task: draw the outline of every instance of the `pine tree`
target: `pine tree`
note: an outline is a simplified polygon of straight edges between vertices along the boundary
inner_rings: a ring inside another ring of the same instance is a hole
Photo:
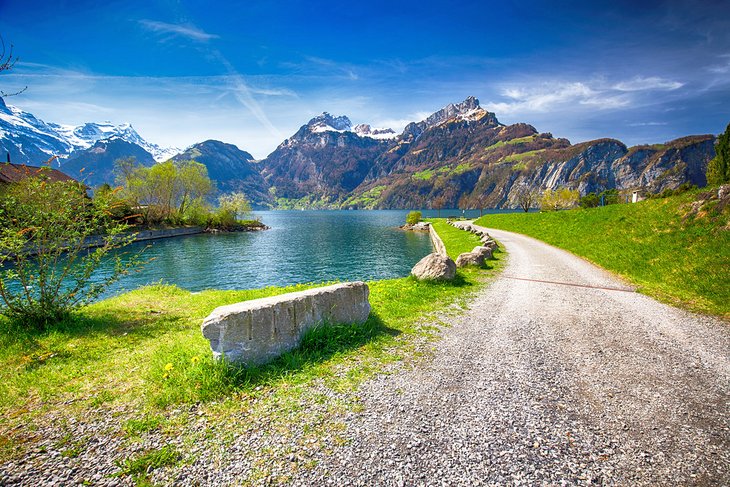
[[[718,185],[730,182],[730,124],[727,125],[725,132],[718,137],[718,141],[716,145],[716,156],[709,162],[706,174],[708,185]]]

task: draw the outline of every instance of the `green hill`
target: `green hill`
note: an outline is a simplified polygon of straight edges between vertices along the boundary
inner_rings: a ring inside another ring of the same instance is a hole
[[[695,191],[663,199],[653,199],[634,204],[613,205],[597,208],[544,213],[487,215],[476,222],[481,225],[525,234],[570,251],[626,278],[638,286],[640,291],[666,302],[693,310],[730,317],[730,193],[719,199],[717,189]]]

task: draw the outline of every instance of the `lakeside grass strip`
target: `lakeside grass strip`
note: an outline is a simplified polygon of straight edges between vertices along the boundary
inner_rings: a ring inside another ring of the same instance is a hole
[[[679,196],[648,200],[634,204],[611,205],[597,208],[541,213],[515,214],[491,214],[476,220],[478,225],[521,233],[567,250],[625,278],[637,286],[639,291],[667,303],[695,311],[730,317],[730,281],[728,277],[730,266],[730,228],[727,208],[721,213],[710,208],[695,215],[690,211],[700,192],[694,191]]]
[[[470,252],[477,246],[483,245],[478,236],[469,232],[457,228],[447,223],[445,219],[439,219],[435,218],[429,220],[438,234],[446,244],[448,256],[455,261],[460,254]]]
[[[93,304],[55,329],[44,333],[0,333],[0,461],[20,456],[40,440],[32,431],[48,427],[49,422],[74,432],[65,420],[84,421],[114,413],[118,419],[111,435],[120,435],[132,441],[153,431],[186,441],[209,441],[187,430],[187,420],[181,418],[182,404],[204,409],[211,424],[225,425],[226,435],[248,434],[252,424],[235,420],[242,415],[253,418],[264,414],[295,429],[301,427],[314,437],[334,428],[327,415],[358,407],[356,400],[323,400],[321,387],[339,394],[353,392],[360,383],[393,362],[415,359],[420,353],[414,343],[437,336],[438,315],[463,307],[468,296],[482,284],[485,270],[461,269],[453,283],[420,282],[410,277],[369,282],[372,313],[365,325],[322,327],[307,334],[301,346],[267,365],[242,369],[213,361],[208,343],[200,332],[201,321],[217,306],[311,288],[314,284],[241,291],[205,291],[194,294],[171,285],[150,286]],[[450,254],[473,248],[473,235],[436,223]],[[303,414],[301,404],[323,401],[325,411],[317,419]],[[83,451],[85,438],[74,438],[73,454]]]

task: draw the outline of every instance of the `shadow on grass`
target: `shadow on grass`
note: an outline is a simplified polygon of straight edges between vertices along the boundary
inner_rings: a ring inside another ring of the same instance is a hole
[[[55,335],[61,335],[68,339],[80,338],[100,334],[111,336],[129,335],[133,338],[149,338],[159,334],[159,329],[186,318],[182,314],[171,312],[156,314],[141,312],[125,312],[121,317],[118,311],[90,314],[80,311],[71,315],[52,327],[45,329],[28,328],[15,325],[6,320],[0,321],[0,346],[17,346],[30,351],[40,347],[40,342],[45,338]]]
[[[299,347],[284,354],[273,361],[259,366],[239,366],[227,364],[232,373],[245,378],[244,383],[255,385],[277,379],[283,374],[295,372],[328,360],[337,355],[342,354],[361,347],[381,336],[398,336],[401,332],[384,324],[376,312],[372,312],[364,324],[352,324],[336,325],[324,324],[318,325],[307,331],[303,337]]]
[[[240,365],[221,360],[206,359],[199,367],[191,366],[177,367],[169,374],[149,377],[149,398],[155,406],[162,407],[176,403],[205,402],[223,397],[232,393],[250,391],[259,386],[274,385],[283,381],[302,382],[314,376],[325,376],[327,372],[317,368],[321,364],[364,346],[383,337],[400,335],[401,331],[387,326],[376,312],[372,312],[364,324],[319,325],[306,332],[299,346],[268,363],[260,365]],[[183,358],[176,363],[189,363]]]

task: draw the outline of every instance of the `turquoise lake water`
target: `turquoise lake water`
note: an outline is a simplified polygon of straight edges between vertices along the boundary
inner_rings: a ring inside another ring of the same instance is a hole
[[[133,252],[146,247],[143,258],[152,260],[139,272],[123,277],[104,296],[110,296],[149,284],[161,282],[177,285],[192,292],[207,289],[245,289],[313,282],[386,279],[407,276],[415,263],[433,250],[427,233],[401,231],[397,227],[404,223],[407,211],[389,210],[361,211],[255,211],[253,215],[271,228],[261,232],[206,234],[171,238],[133,244],[124,251]],[[461,214],[459,210],[441,210],[441,216]],[[480,216],[477,211],[466,213],[468,217]],[[423,216],[436,216],[436,212],[425,211]]]

